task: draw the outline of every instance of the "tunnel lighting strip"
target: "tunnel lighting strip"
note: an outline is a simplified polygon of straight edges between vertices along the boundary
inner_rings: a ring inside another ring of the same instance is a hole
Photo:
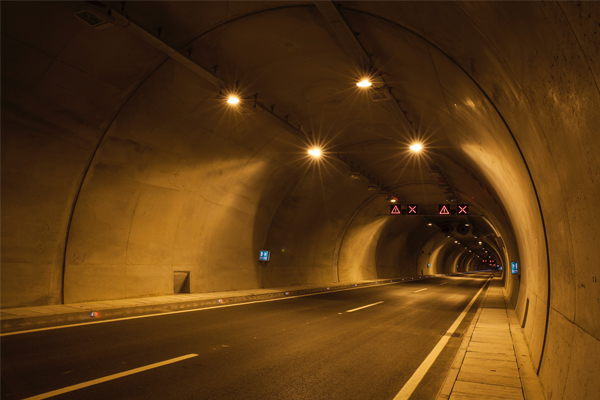
[[[493,274],[484,284],[455,321],[415,372],[396,396],[395,396],[394,400],[408,400],[416,388],[424,377],[446,345],[453,333],[455,332],[475,301],[486,286],[486,284],[493,278]]]
[[[372,72],[381,70],[376,67],[372,59],[372,55],[368,53],[338,9],[338,7],[330,0],[324,1],[321,0],[313,2],[328,24],[340,41],[341,46],[351,57],[359,68]],[[387,87],[395,105],[396,106],[391,108],[398,118],[408,124],[413,133],[415,132],[413,121],[407,116],[408,112],[401,106],[400,101],[393,93],[392,88],[389,86],[380,72],[377,77],[383,84],[384,89]]]
[[[159,367],[181,361],[198,356],[198,354],[190,354],[183,356],[152,364],[127,371],[115,374],[70,386],[24,399],[25,400],[41,400],[59,395],[105,382],[141,372]]]

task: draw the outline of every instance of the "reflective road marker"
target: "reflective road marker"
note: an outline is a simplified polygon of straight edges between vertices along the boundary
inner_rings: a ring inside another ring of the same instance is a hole
[[[125,317],[94,321],[64,325],[52,326],[48,327],[10,332],[0,333],[0,337],[24,334],[51,330],[84,326],[96,324],[119,322],[120,321],[163,316],[184,313],[203,311],[221,308],[240,306],[268,302],[278,301],[298,298],[312,296],[322,295],[326,293],[333,293],[337,292],[361,289],[372,288],[371,284],[360,287],[354,287],[331,290],[327,292],[318,292],[270,299],[250,301],[241,303],[227,304],[221,304],[213,306],[180,310],[167,312],[163,312],[152,314],[139,315],[130,317]],[[403,280],[395,282],[378,284],[378,286],[398,284],[408,282]]]
[[[294,299],[304,297],[322,295],[328,293],[333,293],[337,292],[361,289],[371,288],[374,286],[368,285],[360,287],[342,288],[343,289],[330,290],[326,292],[320,292],[304,294],[292,296],[286,296],[277,298],[251,301],[241,303],[227,304],[222,304],[206,307],[181,310],[134,316],[87,322],[67,325],[53,326],[49,327],[26,330],[12,332],[0,333],[0,337],[22,334],[59,329],[91,325],[95,324],[116,322],[120,321],[153,317],[157,317],[176,314],[203,311],[221,308],[240,306],[261,303],[285,300]],[[377,284],[380,286],[398,284],[403,283],[403,281],[398,282]]]
[[[463,311],[448,330],[442,338],[426,358],[400,391],[395,397],[394,400],[408,400],[416,388],[435,361],[449,340],[449,339],[458,327],[479,295],[486,285],[484,284],[472,299]],[[492,278],[491,276],[486,283]]]
[[[142,367],[119,373],[78,384],[67,387],[38,395],[24,399],[25,400],[39,400],[48,398],[94,385],[130,375],[148,370],[173,363],[198,356],[198,354],[189,354],[184,356],[183,356],[160,362],[152,364]]]
[[[349,313],[352,312],[357,311],[362,309],[370,307],[383,303],[385,301],[381,301],[376,303],[375,303],[364,306],[350,310],[345,311]]]

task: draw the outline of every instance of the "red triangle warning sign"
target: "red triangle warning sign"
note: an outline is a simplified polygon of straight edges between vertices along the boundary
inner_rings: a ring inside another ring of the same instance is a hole
[[[440,205],[439,208],[439,215],[450,215],[450,213],[446,205]]]
[[[390,214],[394,215],[398,215],[401,214],[401,211],[397,204],[390,207],[392,208],[391,209]]]

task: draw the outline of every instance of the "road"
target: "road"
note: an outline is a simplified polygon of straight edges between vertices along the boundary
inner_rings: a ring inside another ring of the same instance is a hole
[[[5,336],[1,339],[2,365],[2,399],[22,399],[188,355],[188,358],[58,395],[58,399],[387,399],[393,399],[486,281],[489,274],[444,277],[331,292],[313,295],[128,320]],[[443,365],[431,368],[438,374],[424,381],[412,398],[434,397],[455,354],[448,350],[439,360]],[[466,329],[475,306],[456,332]],[[448,346],[456,348],[461,340],[452,338]]]

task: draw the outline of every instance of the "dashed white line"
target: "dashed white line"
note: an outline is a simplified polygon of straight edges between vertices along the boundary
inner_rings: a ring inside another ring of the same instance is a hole
[[[166,365],[187,359],[198,356],[198,354],[189,354],[184,356],[183,356],[152,364],[142,367],[119,373],[96,379],[49,392],[24,399],[25,400],[40,400],[48,398],[94,385],[130,375]]]
[[[162,316],[169,315],[210,310],[215,309],[248,305],[253,304],[277,301],[293,299],[304,297],[320,295],[344,291],[363,289],[396,284],[404,283],[404,281],[388,283],[379,283],[375,286],[371,285],[331,290],[324,292],[318,292],[270,299],[250,301],[242,303],[224,304],[199,308],[188,309],[166,312],[134,316],[95,321],[65,325],[55,326],[26,330],[12,332],[0,333],[0,337],[30,333],[57,329],[68,328],[98,324],[109,323],[128,320]]]
[[[383,303],[385,301],[381,301],[379,302],[367,305],[357,308],[350,310],[345,311],[349,313],[352,312],[357,311],[362,309],[370,307]]]
[[[63,325],[10,332],[0,333],[0,337],[24,334],[58,329],[69,328],[98,324],[117,322],[128,320],[163,316],[184,313],[212,310],[213,309],[248,305],[253,304],[293,299],[304,297],[320,295],[327,293],[332,293],[353,290],[371,288],[375,286],[371,285],[366,285],[366,286],[338,289],[325,292],[318,292],[270,299],[251,301],[242,303],[228,304],[223,304],[212,306],[173,311],[119,318]],[[408,282],[403,280],[389,283],[378,283],[376,286],[381,286],[398,284]]]
[[[420,292],[428,289],[429,288],[426,288],[413,292],[414,293]]]

